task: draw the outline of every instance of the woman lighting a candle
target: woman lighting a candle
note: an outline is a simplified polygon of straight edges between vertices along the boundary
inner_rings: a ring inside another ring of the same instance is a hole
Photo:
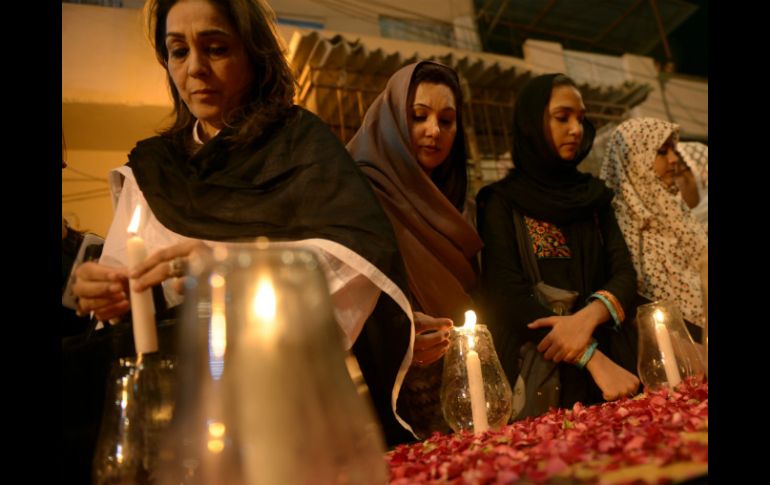
[[[421,438],[428,438],[434,431],[450,432],[440,410],[440,391],[444,355],[449,345],[449,331],[453,323],[461,324],[464,310],[473,305],[470,294],[476,283],[476,258],[482,244],[473,226],[465,217],[467,182],[465,146],[462,119],[462,93],[457,75],[450,67],[427,61],[405,66],[392,75],[385,88],[369,107],[361,127],[346,147],[370,181],[395,230],[400,252],[403,258],[413,299],[415,328],[415,358],[406,376],[398,407]]]
[[[158,136],[139,142],[129,155],[128,163],[110,173],[115,213],[100,262],[81,265],[75,287],[81,313],[93,311],[100,320],[121,318],[129,311],[128,278],[134,291],[142,291],[181,275],[179,262],[206,241],[252,241],[257,237],[315,248],[326,272],[338,322],[349,347],[368,364],[361,369],[390,444],[410,437],[393,407],[410,355],[412,327],[406,280],[393,232],[369,185],[339,141],[316,115],[293,105],[294,80],[277,40],[267,8],[257,0],[156,0],[147,4],[149,32],[159,61],[166,71],[174,104],[174,122]],[[127,226],[135,208],[141,206],[143,221],[135,236],[141,237],[150,257],[134,268],[127,268]],[[172,305],[181,301],[172,288],[164,288],[167,301]]]

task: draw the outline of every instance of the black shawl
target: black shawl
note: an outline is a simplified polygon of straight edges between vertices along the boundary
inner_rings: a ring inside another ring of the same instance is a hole
[[[128,163],[146,200],[159,222],[172,231],[191,238],[225,241],[248,240],[263,235],[274,241],[322,238],[342,244],[365,258],[391,279],[410,299],[405,273],[392,228],[367,180],[359,170],[342,144],[319,118],[304,109],[296,107],[285,121],[274,124],[253,146],[237,147],[225,139],[230,129],[226,128],[191,156],[186,136],[150,138],[139,143],[129,156]],[[409,344],[411,325],[409,318],[390,297],[381,297],[353,347],[390,444],[410,437],[395,420],[391,408],[391,391]]]
[[[254,145],[246,147],[233,146],[225,139],[230,129],[226,128],[190,157],[183,138],[155,137],[139,142],[130,154],[128,163],[146,200],[159,222],[172,231],[191,238],[226,241],[247,240],[263,235],[275,241],[323,238],[338,242],[366,258],[402,288],[406,288],[403,271],[393,271],[401,265],[393,232],[367,180],[357,168],[342,144],[316,115],[296,107],[293,115],[283,122],[273,126]]]

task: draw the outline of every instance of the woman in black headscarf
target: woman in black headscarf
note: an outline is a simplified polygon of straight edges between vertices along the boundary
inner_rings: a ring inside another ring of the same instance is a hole
[[[272,241],[301,244],[315,250],[327,275],[336,317],[346,339],[356,355],[390,444],[411,437],[394,411],[400,385],[412,357],[413,329],[406,278],[393,231],[371,188],[341,143],[317,116],[293,104],[294,79],[275,35],[269,11],[259,0],[154,0],[147,5],[149,32],[159,61],[166,71],[174,104],[174,124],[158,136],[139,142],[130,154],[128,163],[109,174],[116,210],[100,263],[87,263],[78,268],[75,289],[81,313],[93,312],[101,320],[121,319],[128,311],[127,227],[135,208],[140,207],[143,219],[138,231],[150,255],[144,263],[131,270],[131,284],[137,292],[175,279],[180,260],[206,241],[248,241],[264,235]],[[171,285],[164,289],[168,304],[180,302]]]
[[[522,90],[514,107],[513,158],[515,168],[502,180],[484,188],[478,195],[478,228],[485,246],[482,252],[482,285],[487,321],[504,369],[512,384],[520,374],[520,349],[525,342],[533,342],[545,360],[558,364],[560,379],[559,405],[567,407],[578,401],[589,403],[613,399],[634,393],[640,381],[631,373],[636,365],[636,344],[629,316],[633,317],[636,280],[629,253],[610,204],[613,194],[599,179],[577,170],[577,164],[591,151],[595,130],[585,116],[585,107],[574,81],[559,73],[535,77]],[[533,289],[537,275],[526,269],[531,256],[527,251],[533,252],[542,282],[554,287],[577,292],[576,304],[560,316],[540,302]],[[521,253],[516,232],[517,226],[522,230],[519,237],[532,247]]]

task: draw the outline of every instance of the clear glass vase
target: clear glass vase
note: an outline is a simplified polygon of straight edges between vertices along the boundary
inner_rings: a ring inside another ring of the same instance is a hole
[[[678,306],[670,301],[657,301],[637,307],[637,319],[639,340],[638,359],[638,371],[641,382],[649,389],[653,390],[662,387],[675,387],[684,379],[691,376],[705,376],[705,367],[701,355],[686,328]]]
[[[454,431],[467,430],[478,433],[491,429],[498,429],[509,422],[513,406],[512,391],[495,351],[491,335],[485,325],[476,325],[471,329],[464,327],[453,327],[450,337],[450,346],[445,356],[441,392],[442,409],[445,420]]]
[[[173,414],[175,391],[175,365],[173,359],[161,356],[157,353],[142,354],[137,358],[121,358],[112,367],[105,406],[93,463],[93,484],[121,484],[148,483],[156,479],[161,444]]]
[[[380,484],[388,481],[384,457],[384,440],[370,405],[359,396],[346,368],[342,334],[335,320],[325,276],[316,255],[308,250],[264,244],[221,243],[210,252],[197,253],[191,261],[180,332],[180,390],[174,422],[168,435],[162,483],[173,484]]]
[[[702,295],[703,309],[705,317],[705,321],[703,330],[701,343],[704,351],[704,358],[703,358],[707,376],[708,372],[708,292],[708,253],[706,249],[702,257],[699,269]]]

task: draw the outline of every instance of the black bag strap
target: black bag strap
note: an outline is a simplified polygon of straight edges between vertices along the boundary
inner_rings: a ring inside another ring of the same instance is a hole
[[[542,281],[534,252],[532,249],[532,242],[525,222],[521,214],[514,209],[512,209],[514,225],[522,264],[526,273],[534,285]]]

